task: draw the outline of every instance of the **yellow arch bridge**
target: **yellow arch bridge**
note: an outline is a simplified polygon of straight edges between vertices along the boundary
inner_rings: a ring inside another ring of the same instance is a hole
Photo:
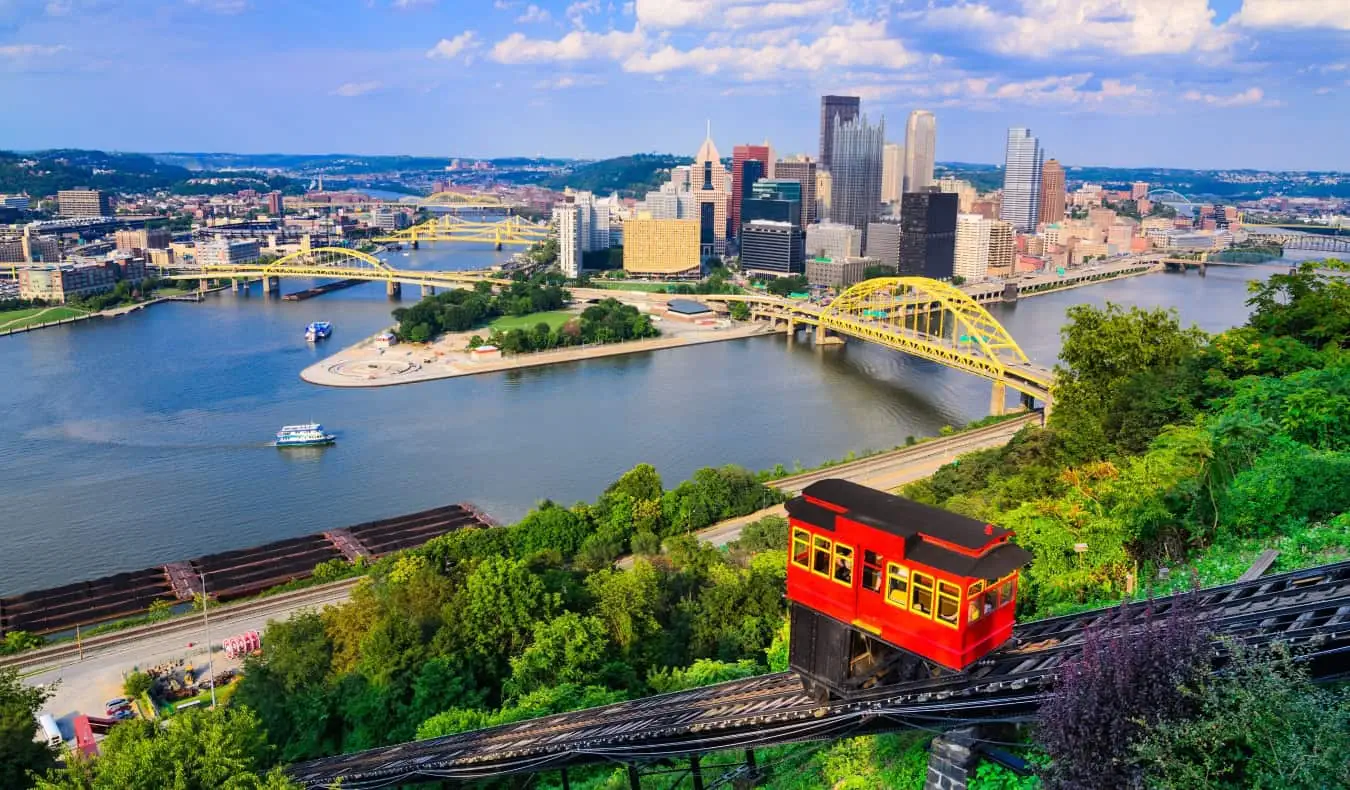
[[[346,248],[322,247],[293,253],[266,264],[259,262],[237,265],[207,265],[191,269],[182,269],[171,277],[175,279],[207,281],[213,279],[246,280],[262,278],[264,292],[275,291],[281,277],[350,279],[386,282],[389,295],[399,294],[401,284],[422,285],[424,292],[433,292],[436,287],[465,287],[481,281],[497,282],[492,273],[484,271],[425,271],[397,269],[369,254]]]
[[[428,220],[400,231],[375,239],[378,243],[397,243],[409,245],[415,248],[426,242],[459,242],[492,244],[499,250],[506,246],[530,247],[549,238],[552,232],[550,226],[535,224],[515,215],[496,222],[474,222],[447,215]]]
[[[984,308],[963,291],[947,283],[919,277],[872,278],[850,288],[825,307],[767,296],[708,296],[709,300],[749,302],[753,314],[778,322],[785,321],[790,333],[800,325],[815,326],[816,343],[827,342],[831,333],[860,339],[985,378],[992,382],[991,414],[1002,414],[1005,410],[1007,388],[1020,393],[1027,399],[1038,399],[1049,405],[1054,378],[1053,371],[1032,363],[1005,328]]]

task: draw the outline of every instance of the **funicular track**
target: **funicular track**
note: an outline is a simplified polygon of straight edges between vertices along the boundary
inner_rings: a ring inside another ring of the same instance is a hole
[[[515,723],[488,729],[295,764],[287,772],[305,787],[376,788],[416,781],[472,780],[593,763],[640,763],[721,750],[742,749],[912,727],[946,727],[969,723],[1024,719],[1034,711],[1057,667],[1079,649],[1087,628],[1116,626],[1149,607],[1160,616],[1177,606],[1193,605],[1212,631],[1255,645],[1283,642],[1303,651],[1316,676],[1326,678],[1350,674],[1350,561],[1133,604],[1031,622],[1018,626],[1010,643],[961,674],[870,689],[847,701],[821,706],[808,699],[794,673],[778,673]]]

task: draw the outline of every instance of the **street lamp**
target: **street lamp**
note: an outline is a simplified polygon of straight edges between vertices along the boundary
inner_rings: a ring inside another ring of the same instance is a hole
[[[207,593],[204,569],[198,572],[201,580],[202,594],[203,616],[206,644],[208,655],[208,670],[210,682],[211,700],[212,709],[216,706],[215,676],[213,665],[213,653],[209,628],[208,610],[209,597]]]

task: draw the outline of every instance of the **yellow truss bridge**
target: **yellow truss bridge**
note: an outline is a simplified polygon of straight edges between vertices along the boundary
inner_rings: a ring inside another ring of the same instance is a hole
[[[256,263],[237,265],[207,265],[170,275],[173,279],[206,281],[213,279],[248,280],[261,277],[265,292],[274,291],[281,277],[352,279],[385,282],[391,295],[399,292],[401,283],[420,285],[429,291],[437,287],[462,287],[482,281],[496,282],[493,273],[485,271],[425,271],[397,269],[369,254],[346,248],[322,247],[293,253],[266,264]]]
[[[476,222],[463,220],[452,216],[444,216],[423,222],[392,234],[374,239],[380,243],[401,243],[415,247],[424,242],[459,242],[492,244],[499,250],[508,245],[529,247],[549,238],[552,232],[548,226],[536,224],[515,216],[494,222]]]
[[[453,208],[505,208],[509,205],[496,196],[488,193],[469,193],[444,191],[434,193],[418,201],[417,206],[424,208],[442,207]]]
[[[1032,363],[1005,328],[984,308],[963,291],[947,283],[920,277],[871,278],[850,288],[825,307],[762,296],[710,296],[704,298],[720,301],[746,301],[755,313],[777,321],[786,320],[790,332],[802,324],[815,327],[817,343],[832,333],[858,338],[993,381],[991,413],[1002,414],[1005,410],[1007,388],[1049,404],[1054,380],[1054,372]]]

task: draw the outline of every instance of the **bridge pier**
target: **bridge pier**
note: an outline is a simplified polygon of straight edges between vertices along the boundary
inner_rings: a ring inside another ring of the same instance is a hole
[[[413,239],[411,242],[411,248],[416,251],[419,247],[419,243],[417,239]]]
[[[990,410],[991,416],[1001,416],[1005,414],[1007,405],[1006,398],[1006,386],[1004,382],[1000,381],[993,382]]]
[[[262,294],[268,295],[279,291],[279,277],[269,276],[264,275],[261,279],[262,287]]]
[[[844,344],[844,339],[840,337],[830,335],[827,329],[823,326],[817,325],[814,334],[814,343],[816,346],[833,345],[840,345]]]
[[[421,285],[421,295],[424,299],[429,296],[433,296],[436,294],[436,290],[435,286],[427,285]]]
[[[231,278],[231,291],[237,294],[240,290],[240,282],[238,278]]]
[[[387,296],[392,299],[401,299],[401,283],[391,280],[387,281],[386,290]]]
[[[198,290],[202,292],[206,292],[209,287],[209,280],[206,278],[201,278],[198,282]]]

